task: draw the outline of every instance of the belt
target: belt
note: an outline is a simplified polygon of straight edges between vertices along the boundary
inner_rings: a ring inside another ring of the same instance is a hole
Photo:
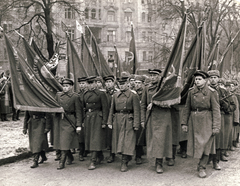
[[[116,111],[116,113],[117,113],[130,114],[134,112],[132,111],[120,110],[121,111]]]
[[[36,115],[32,115],[33,120],[34,119],[38,119],[45,118],[45,116],[41,116],[40,114],[40,116]]]
[[[99,109],[86,109],[85,112],[91,112],[98,111],[102,111]]]
[[[211,109],[203,108],[198,108],[194,109],[191,109],[191,111],[195,112],[208,111],[213,111]]]

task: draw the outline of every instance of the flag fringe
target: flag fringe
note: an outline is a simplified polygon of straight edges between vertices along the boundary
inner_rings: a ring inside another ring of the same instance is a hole
[[[17,110],[28,111],[44,112],[56,113],[54,112],[60,113],[64,112],[64,109],[62,107],[58,108],[54,108],[42,107],[26,106],[22,105],[15,105],[15,107]]]
[[[181,96],[178,96],[180,97],[171,100],[159,101],[154,100],[152,101],[155,105],[163,107],[169,107],[173,105],[179,104],[181,100]]]

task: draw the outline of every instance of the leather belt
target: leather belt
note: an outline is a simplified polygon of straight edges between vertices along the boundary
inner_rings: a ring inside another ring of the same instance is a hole
[[[121,111],[116,111],[116,113],[117,113],[130,114],[134,112],[132,111],[120,110]]]
[[[211,111],[211,109],[201,108],[197,108],[195,109],[191,109],[192,112],[196,112],[207,111]]]
[[[45,118],[45,116],[32,115],[33,120],[34,119],[38,119]]]

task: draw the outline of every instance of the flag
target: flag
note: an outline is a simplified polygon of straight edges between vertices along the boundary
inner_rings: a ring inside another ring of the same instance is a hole
[[[76,20],[76,26],[77,30],[81,31],[79,32],[82,33],[83,33],[83,29],[80,23]]]
[[[121,72],[123,71],[120,60],[119,55],[117,49],[116,45],[115,47],[114,45],[115,50],[114,59],[114,76],[116,77],[120,77],[121,76]]]
[[[101,74],[99,70],[99,65],[97,65],[93,57],[95,55],[99,55],[94,53],[92,54],[87,44],[85,39],[82,34],[82,58],[83,64],[86,69],[87,72],[89,76],[100,76]]]
[[[48,112],[64,112],[64,110],[42,85],[34,73],[33,69],[30,66],[24,59],[18,49],[16,49],[6,35],[4,35],[5,39],[8,56],[10,67],[11,79],[11,83],[13,94],[14,104],[14,108],[21,110],[27,111]]]
[[[75,48],[72,42],[68,36],[67,38],[67,57],[68,61],[67,66],[67,77],[73,80],[74,82],[74,91],[77,92],[78,92],[79,88],[78,83],[78,78],[83,77],[87,77],[88,75],[88,74],[78,54],[77,53]]]
[[[31,45],[30,43],[31,46],[34,50],[44,63],[48,62],[48,61],[44,56],[41,51],[38,47],[34,40],[32,38],[31,41]]]
[[[63,32],[67,32],[68,28],[61,20],[61,24],[62,30]]]
[[[219,38],[216,43],[214,45],[211,52],[210,53],[210,54],[207,61],[208,66],[208,70],[216,70],[218,65],[218,61],[219,47],[219,40],[220,42]]]
[[[182,90],[182,84],[181,82],[182,74],[183,58],[185,45],[186,29],[187,23],[186,14],[185,16],[180,27],[177,37],[174,44],[166,67],[164,71],[162,79],[165,78],[159,85],[159,89],[156,93],[152,98],[152,102],[157,105],[162,106],[168,106],[181,103],[180,102],[181,98],[180,94]]]
[[[49,91],[49,93],[53,96],[55,96],[58,91],[62,91],[62,86],[57,80],[52,73],[48,69],[45,65],[43,61],[41,59],[33,49],[24,38],[22,38],[26,53],[27,59],[27,61],[30,67],[32,68],[35,75],[39,82],[41,82],[42,86],[46,88],[45,89]]]
[[[128,57],[129,61],[127,61],[127,71],[131,74],[135,74],[137,67],[137,55],[135,43],[135,38],[133,29],[133,25],[131,25],[131,39],[129,49],[130,56]]]

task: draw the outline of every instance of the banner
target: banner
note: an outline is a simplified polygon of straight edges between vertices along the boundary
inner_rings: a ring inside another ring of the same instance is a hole
[[[64,110],[42,85],[34,73],[30,65],[26,62],[21,54],[18,49],[16,49],[6,35],[4,35],[5,39],[8,56],[10,67],[11,79],[11,83],[13,94],[13,98],[14,108],[17,109],[26,111],[49,112],[64,112]]]
[[[115,47],[114,45],[115,50],[114,61],[114,76],[116,77],[120,77],[123,70],[122,67],[119,56],[117,49],[116,45]]]
[[[130,56],[127,58],[131,59],[128,61],[127,67],[127,71],[131,74],[135,74],[137,67],[137,55],[135,42],[135,38],[133,29],[133,25],[131,25],[131,39],[129,49]]]

